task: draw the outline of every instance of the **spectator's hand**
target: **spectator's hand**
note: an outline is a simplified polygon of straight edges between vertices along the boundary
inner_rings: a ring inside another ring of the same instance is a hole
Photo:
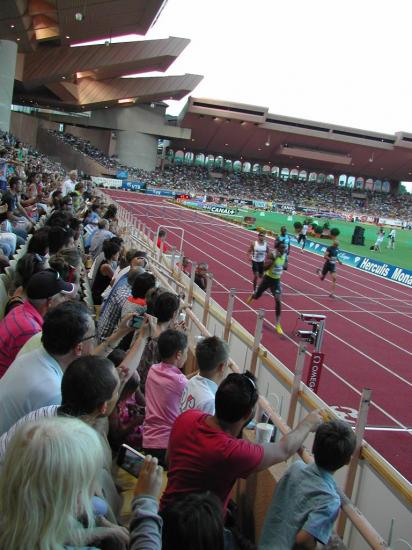
[[[310,432],[315,432],[320,425],[321,425],[324,420],[321,409],[316,409],[310,413],[304,418],[302,422],[306,424],[310,427]]]
[[[157,325],[157,318],[153,316],[146,313],[144,316],[145,319],[143,324],[140,330],[143,337],[155,336]]]
[[[145,459],[139,475],[139,477],[135,487],[134,494],[135,496],[148,495],[158,499],[159,497],[163,479],[163,469],[160,465],[159,467],[157,458],[147,455]]]
[[[120,322],[117,330],[122,331],[129,332],[133,329],[131,325],[134,315],[134,313],[129,313],[122,318]]]
[[[128,529],[119,525],[113,523],[108,520],[103,516],[98,516],[96,519],[96,526],[104,528],[100,537],[100,538],[113,537],[117,542],[127,546],[130,538]]]

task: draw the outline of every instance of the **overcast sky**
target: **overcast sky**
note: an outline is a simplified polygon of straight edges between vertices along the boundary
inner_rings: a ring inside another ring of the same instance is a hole
[[[145,37],[134,37],[138,40],[173,36],[189,38],[191,43],[165,74],[195,73],[203,75],[204,79],[193,92],[193,96],[233,101],[267,107],[271,113],[393,134],[398,131],[412,132],[411,93],[412,89],[411,42],[412,0],[283,0],[210,0],[203,2],[196,0],[169,0],[158,20]],[[180,102],[170,102],[168,114],[179,114],[187,99]]]
[[[412,17],[412,2],[408,0],[243,0],[210,0],[203,2],[192,0],[168,0],[162,14],[145,38],[176,36],[189,38],[191,43],[165,74],[195,73],[204,75],[203,82],[193,91],[194,96],[227,100],[266,106],[273,113],[391,133],[402,130],[412,132],[411,86],[412,82],[410,29]],[[172,105],[169,112],[176,115],[184,102],[179,105]]]

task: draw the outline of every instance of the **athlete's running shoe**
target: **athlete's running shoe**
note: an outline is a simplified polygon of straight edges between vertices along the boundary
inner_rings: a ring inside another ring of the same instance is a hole
[[[246,303],[249,305],[251,304],[254,299],[254,293],[253,293],[246,299]]]
[[[317,269],[316,270],[316,274],[320,276],[321,272],[321,269],[319,268]]]
[[[281,323],[277,323],[275,327],[275,329],[278,335],[283,335],[284,333],[282,328],[280,324]]]
[[[334,298],[336,298],[336,295],[334,293],[330,293],[329,296],[329,297]]]

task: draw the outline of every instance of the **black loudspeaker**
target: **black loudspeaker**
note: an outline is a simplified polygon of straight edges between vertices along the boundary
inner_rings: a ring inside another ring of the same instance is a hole
[[[364,246],[364,240],[365,242],[364,233],[364,228],[360,226],[356,226],[352,237],[351,243],[354,245],[359,245]]]

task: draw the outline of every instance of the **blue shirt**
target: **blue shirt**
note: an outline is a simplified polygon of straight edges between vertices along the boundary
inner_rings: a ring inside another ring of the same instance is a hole
[[[47,353],[43,346],[19,357],[14,360],[0,381],[0,435],[4,433],[23,416],[44,406],[61,404],[61,382],[63,373],[57,361]]]
[[[299,459],[289,468],[276,487],[272,502],[266,516],[259,545],[259,550],[287,550],[293,547],[297,533],[302,529],[323,544],[327,543],[332,533],[333,526],[340,508],[341,503],[332,474],[320,468],[315,464],[306,464]]]

